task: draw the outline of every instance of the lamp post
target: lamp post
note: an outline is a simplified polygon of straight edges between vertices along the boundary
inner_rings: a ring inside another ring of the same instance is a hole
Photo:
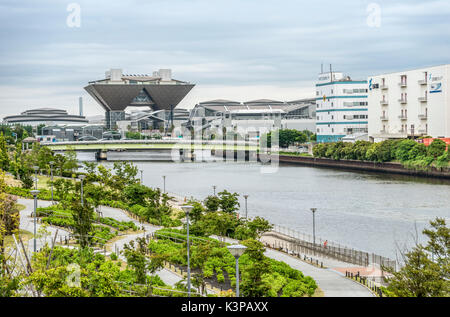
[[[161,176],[163,177],[163,193],[165,193],[166,192],[165,187],[166,181],[165,183],[166,179],[166,176],[165,175]]]
[[[37,190],[37,180],[38,182],[37,176],[37,172],[39,169],[39,167],[37,166],[33,166],[33,168],[35,172],[35,190]]]
[[[34,246],[34,251],[35,253],[37,249],[36,246],[36,228],[37,220],[36,216],[37,204],[37,195],[39,194],[39,190],[32,190],[31,193],[33,195],[34,199],[34,210],[33,214],[34,218],[34,242],[33,240]]]
[[[186,214],[187,234],[187,283],[188,293],[188,297],[190,297],[191,290],[190,271],[190,249],[189,244],[190,246],[189,233],[189,214],[190,212],[193,208],[194,207],[190,205],[186,205],[181,207]]]
[[[213,187],[213,191],[215,197],[216,195],[216,185],[211,186]]]
[[[248,215],[247,204],[247,200],[249,196],[250,195],[245,195],[243,196],[245,199],[245,218],[248,219]]]
[[[316,247],[315,240],[315,213],[317,209],[318,208],[311,208],[311,210],[313,214],[313,241],[314,249],[315,251],[315,245]]]
[[[51,172],[51,197],[52,205],[54,204],[53,197],[53,169],[54,161],[50,161],[49,163]]]
[[[141,178],[141,186],[143,183],[143,170],[140,170]]]
[[[82,174],[77,177],[80,179],[81,183],[81,205],[84,206],[83,195],[83,181],[86,177],[87,176]]]
[[[239,244],[235,245],[231,245],[226,247],[235,258],[236,260],[236,297],[239,297],[239,258],[245,251],[247,247],[246,247],[242,245]]]

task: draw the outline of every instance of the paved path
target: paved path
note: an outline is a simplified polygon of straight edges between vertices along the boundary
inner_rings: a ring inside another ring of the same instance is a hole
[[[345,278],[345,274],[331,269],[322,269],[307,263],[299,259],[282,252],[266,248],[265,255],[270,258],[287,263],[291,267],[300,271],[306,276],[312,277],[317,283],[324,293],[324,297],[373,297],[374,295],[365,287],[349,279]],[[225,241],[229,243],[237,243],[237,240],[226,238]],[[210,236],[214,238],[219,238],[216,236]]]
[[[32,216],[34,209],[34,200],[30,199],[18,198],[17,203],[24,205],[26,208],[20,212],[20,224],[19,228],[30,232],[34,234],[34,219]],[[51,233],[48,236],[36,239],[37,251],[41,248],[47,243],[51,246],[51,241],[54,237],[57,228],[48,225],[47,230]],[[68,231],[62,229],[58,229],[58,234],[57,241],[59,241],[59,237],[70,235]],[[44,201],[38,200],[38,207],[46,207],[51,205],[51,201]],[[34,248],[34,240],[33,238],[28,241],[28,248],[31,253]],[[38,223],[36,225],[36,232],[38,233],[39,229],[43,225]]]
[[[17,202],[25,206],[26,208],[20,212],[20,229],[28,231],[32,233],[34,232],[34,218],[29,216],[33,213],[34,207],[34,200],[30,199],[18,198]],[[132,221],[140,227],[142,226],[139,222],[130,217],[124,212],[122,210],[105,206],[101,206],[101,210],[104,217],[110,217],[120,221]],[[165,284],[172,285],[183,279],[181,277],[171,271],[166,269],[162,269],[156,273],[163,281]],[[124,245],[132,240],[134,240],[139,237],[143,237],[143,233],[138,234],[132,234],[124,236],[124,238],[117,241],[113,244],[113,249],[114,251],[114,244],[120,252],[122,250]],[[50,236],[40,239],[36,239],[36,244],[38,250],[45,245],[45,241],[50,245],[56,231],[56,227],[48,226],[47,229],[51,234]],[[143,224],[146,234],[157,231],[161,227],[154,226],[147,224]],[[38,207],[46,207],[51,205],[51,201],[46,201],[38,200]],[[59,241],[59,236],[66,236],[70,234],[67,230],[58,229],[58,236],[57,241]],[[34,247],[33,243],[34,239],[30,239],[28,243],[28,249],[31,255]],[[37,222],[36,229],[37,232],[42,225]],[[125,260],[122,254],[118,256],[122,259]]]

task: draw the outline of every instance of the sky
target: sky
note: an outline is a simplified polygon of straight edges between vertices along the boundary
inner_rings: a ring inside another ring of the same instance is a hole
[[[85,116],[103,115],[104,111],[83,88],[91,81],[104,78],[105,71],[111,68],[121,68],[125,74],[149,74],[161,68],[171,68],[173,78],[194,83],[195,87],[178,106],[191,109],[198,102],[215,99],[243,101],[265,98],[287,101],[314,96],[315,82],[323,64],[326,71],[331,63],[334,71],[341,71],[355,79],[366,79],[371,75],[450,63],[450,1],[394,0],[382,1],[348,0],[344,1],[254,0],[119,0],[73,1],[51,0],[0,0],[0,118],[38,107],[64,108],[74,115],[78,112],[78,97],[83,96]]]

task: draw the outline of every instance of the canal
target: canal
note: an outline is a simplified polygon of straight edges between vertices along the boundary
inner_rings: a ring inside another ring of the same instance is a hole
[[[302,232],[312,234],[312,218],[311,207],[317,208],[316,217],[316,236],[343,244],[358,249],[389,257],[395,258],[397,246],[411,246],[417,229],[419,240],[424,241],[421,232],[434,217],[443,217],[450,222],[450,182],[441,180],[372,173],[353,172],[324,168],[318,168],[287,165],[280,165],[275,173],[262,173],[261,164],[245,162],[205,162],[193,163],[157,162],[136,162],[137,166],[144,171],[144,182],[147,186],[163,188],[163,175],[166,175],[166,191],[183,196],[203,199],[208,195],[213,194],[213,185],[217,186],[216,192],[223,190],[240,193],[241,215],[245,214],[244,194],[248,194],[248,213],[250,217],[261,216],[267,219],[272,223]],[[79,160],[89,159],[80,154]]]

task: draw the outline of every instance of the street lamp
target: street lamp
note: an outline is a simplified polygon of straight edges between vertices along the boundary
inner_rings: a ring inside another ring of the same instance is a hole
[[[30,193],[33,195],[34,199],[34,234],[34,252],[36,252],[36,228],[37,220],[36,216],[37,206],[37,195],[38,195],[40,191],[38,190],[32,190]]]
[[[250,195],[245,195],[243,196],[245,199],[245,217],[247,220],[248,216],[247,205],[247,200],[249,196]]]
[[[317,209],[318,208],[311,208],[311,210],[313,214],[313,241],[314,249],[315,251],[315,245],[316,247],[315,240],[315,213]]]
[[[193,208],[194,207],[190,205],[186,205],[181,207],[182,209],[186,214],[187,234],[187,283],[188,293],[188,297],[190,297],[191,290],[190,271],[190,249],[189,244],[190,246],[189,233],[189,214],[190,212]]]
[[[235,258],[236,260],[236,297],[239,297],[239,258],[245,251],[247,247],[239,244],[235,245],[232,245],[226,247]]]
[[[140,170],[141,178],[141,185],[143,185],[143,170]]]
[[[35,190],[37,190],[37,180],[38,182],[37,176],[37,172],[39,169],[39,167],[37,166],[33,166],[33,168],[35,172]]]
[[[211,186],[213,187],[214,196],[216,196],[216,185]]]
[[[163,177],[163,193],[165,193],[166,192],[165,187],[166,181],[165,183],[166,177],[165,175],[161,176]]]
[[[83,198],[83,181],[86,177],[87,176],[82,174],[77,177],[80,179],[81,183],[81,203],[82,207],[84,205]]]
[[[50,161],[49,163],[51,171],[51,197],[52,205],[54,204],[53,197],[53,169],[54,161]]]

